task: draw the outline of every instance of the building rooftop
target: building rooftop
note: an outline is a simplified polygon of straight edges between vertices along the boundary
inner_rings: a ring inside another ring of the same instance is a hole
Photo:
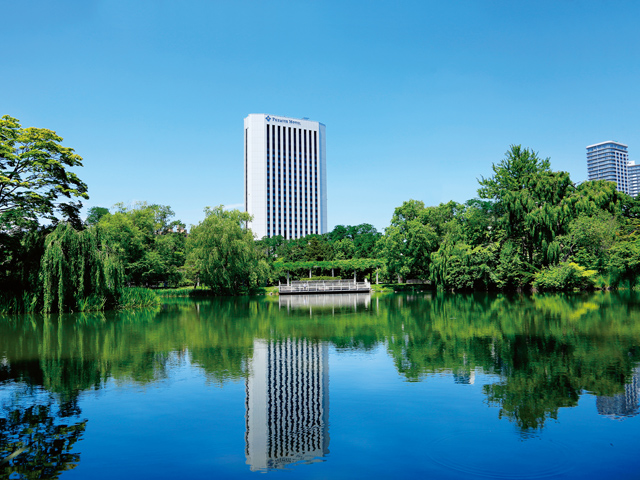
[[[629,146],[616,141],[610,140],[611,141],[607,141],[598,143],[591,145],[589,145],[585,148],[589,148],[607,144],[613,144],[618,145],[627,148]]]

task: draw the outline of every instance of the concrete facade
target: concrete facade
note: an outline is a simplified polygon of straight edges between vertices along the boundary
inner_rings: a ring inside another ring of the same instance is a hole
[[[249,226],[257,239],[281,235],[285,238],[299,238],[309,234],[327,233],[327,185],[325,125],[314,121],[261,114],[250,114],[244,120],[244,172],[245,210],[254,217]]]
[[[618,190],[630,194],[628,170],[629,158],[627,145],[612,141],[607,141],[587,146],[587,158],[588,180],[605,180],[615,182]]]

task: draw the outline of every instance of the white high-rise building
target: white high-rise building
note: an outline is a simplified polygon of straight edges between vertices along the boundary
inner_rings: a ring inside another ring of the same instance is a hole
[[[329,404],[328,347],[326,343],[315,342],[304,339],[262,340],[254,339],[253,356],[249,365],[249,375],[246,382],[246,462],[253,472],[284,468],[298,462],[315,462],[329,453]]]
[[[587,158],[588,180],[605,180],[615,182],[618,190],[630,194],[628,169],[629,159],[627,145],[622,144],[614,141],[608,141],[588,146],[587,147]]]
[[[629,194],[635,197],[640,193],[640,164],[638,164],[634,161],[630,161],[627,168],[628,168]]]
[[[325,125],[306,119],[298,119],[261,114],[250,114],[244,120],[244,148],[245,210],[254,217],[249,226],[257,239],[280,235],[288,239],[302,237],[309,234],[322,234],[327,232],[327,199]]]

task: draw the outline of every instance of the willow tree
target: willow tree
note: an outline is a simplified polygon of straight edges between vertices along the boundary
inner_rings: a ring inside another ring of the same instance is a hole
[[[96,228],[81,231],[77,231],[69,223],[60,223],[45,241],[45,251],[41,261],[40,272],[40,280],[43,290],[43,308],[44,312],[61,311],[77,311],[91,309],[100,309],[116,305],[122,285],[122,267],[117,257],[103,241],[100,229]]]
[[[251,219],[249,214],[237,210],[225,211],[221,205],[217,207],[205,209],[206,218],[199,224],[193,227],[187,240],[188,261],[194,266],[200,281],[217,293],[226,294],[235,294],[245,292],[259,286],[266,281],[269,269],[268,265],[255,243],[252,232],[243,226]]]
[[[8,115],[0,116],[0,296],[2,305],[35,295],[41,253],[44,245],[43,236],[51,227],[42,227],[41,224],[55,224],[61,221],[68,221],[75,225],[81,225],[79,214],[82,200],[88,198],[87,187],[73,171],[82,166],[82,159],[73,149],[62,145],[63,138],[49,129],[22,126],[18,120]],[[18,310],[30,309],[31,305]]]

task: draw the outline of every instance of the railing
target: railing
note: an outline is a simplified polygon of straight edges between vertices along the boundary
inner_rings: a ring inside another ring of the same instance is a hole
[[[365,278],[365,282],[359,282],[343,280],[308,281],[295,281],[288,285],[279,285],[279,294],[317,293],[361,292],[367,292],[371,290],[370,283]]]

